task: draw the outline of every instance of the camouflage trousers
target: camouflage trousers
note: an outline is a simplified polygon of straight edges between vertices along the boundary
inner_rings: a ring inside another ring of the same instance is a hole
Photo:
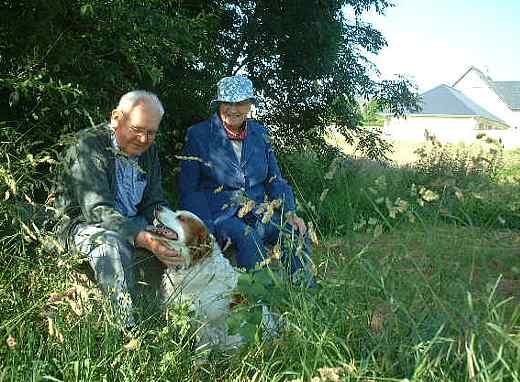
[[[88,260],[89,264],[93,271],[97,284],[110,299],[114,315],[119,325],[129,328],[135,326],[135,303],[139,295],[136,285],[136,273],[139,271],[143,272],[143,263],[154,263],[155,268],[160,267],[156,258],[142,250],[138,250],[125,240],[116,232],[108,230],[97,225],[79,224],[76,229],[73,239],[77,252]],[[146,219],[140,215],[132,219],[139,219],[144,228],[147,224]],[[160,275],[155,275],[155,280],[159,281],[160,285]],[[156,274],[157,269],[153,269]]]

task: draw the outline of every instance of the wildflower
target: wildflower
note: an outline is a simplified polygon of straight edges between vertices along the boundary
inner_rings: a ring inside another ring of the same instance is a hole
[[[308,222],[308,235],[312,243],[313,243],[316,245],[320,244],[319,243],[318,237],[312,221]]]
[[[420,188],[419,193],[424,201],[428,202],[432,202],[437,200],[439,199],[439,195],[433,191],[432,190],[421,187],[421,190]]]
[[[261,269],[268,266],[270,263],[271,265],[272,259],[270,258],[266,258],[260,262],[254,267],[257,269]]]
[[[322,203],[326,197],[329,191],[329,188],[325,188],[327,189],[324,189],[319,198],[319,201]]]
[[[402,213],[403,213],[408,210],[409,204],[406,200],[402,200],[398,198],[396,202],[398,211]]]
[[[6,342],[9,349],[14,349],[16,345],[16,338],[14,336],[10,335],[7,338]]]
[[[275,199],[269,204],[271,205],[273,209],[277,209],[281,207],[282,205],[282,200],[280,199]]]
[[[141,341],[139,339],[133,338],[128,343],[123,346],[124,349],[128,351],[134,351],[139,350],[141,345]]]
[[[242,218],[248,214],[254,209],[256,204],[255,201],[250,199],[239,209],[238,214],[237,214],[239,218]]]
[[[59,344],[64,342],[64,338],[61,332],[57,326],[56,325],[52,317],[47,317],[48,323],[48,332],[50,337],[54,337],[58,340]]]
[[[273,248],[272,253],[272,258],[273,258],[277,260],[281,259],[282,253],[281,247],[279,243],[277,243]]]
[[[341,381],[341,377],[340,376],[342,373],[343,369],[340,367],[337,367],[333,368],[322,368],[318,369],[321,379],[321,381],[339,382]]]
[[[263,215],[261,222],[264,224],[268,224],[270,222],[272,217],[274,213],[274,209],[272,205],[270,204],[267,208],[267,209]]]

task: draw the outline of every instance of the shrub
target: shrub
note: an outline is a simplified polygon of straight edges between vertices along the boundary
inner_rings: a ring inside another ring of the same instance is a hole
[[[403,223],[414,223],[417,219],[434,221],[439,220],[471,225],[504,228],[520,228],[520,193],[516,184],[508,182],[503,174],[504,153],[499,143],[481,136],[482,143],[478,147],[459,145],[442,145],[433,138],[420,149],[418,162],[400,169],[384,163],[363,159],[353,159],[329,149],[328,155],[317,154],[311,150],[283,157],[282,162],[287,178],[293,183],[302,213],[316,225],[321,233],[327,235],[344,234],[352,230],[368,230],[376,232],[393,228]]]

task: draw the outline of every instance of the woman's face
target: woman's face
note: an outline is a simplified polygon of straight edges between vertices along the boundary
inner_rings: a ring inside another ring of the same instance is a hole
[[[235,103],[230,103],[222,102],[219,107],[220,115],[223,121],[227,127],[233,130],[239,130],[243,124],[247,117],[250,112],[252,103],[248,100]]]

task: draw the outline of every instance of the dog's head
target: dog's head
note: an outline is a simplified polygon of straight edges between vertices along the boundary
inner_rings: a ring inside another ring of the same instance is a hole
[[[187,261],[188,265],[192,265],[211,255],[213,251],[213,240],[204,222],[194,214],[188,211],[178,210],[180,211],[173,211],[164,207],[159,207],[156,211],[154,225],[159,226],[163,226],[176,232],[178,236],[177,240],[169,240],[165,241],[167,245],[174,249],[178,250]]]

